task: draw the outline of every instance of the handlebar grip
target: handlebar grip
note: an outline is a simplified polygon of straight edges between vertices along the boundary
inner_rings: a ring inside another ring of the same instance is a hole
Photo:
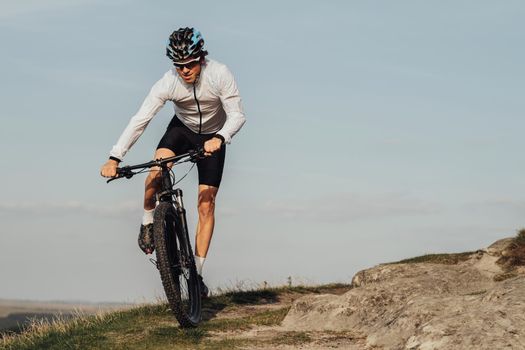
[[[124,168],[117,168],[117,174],[116,176],[111,178],[106,181],[108,183],[114,180],[125,177],[129,179],[129,178],[133,177],[134,173],[127,167],[122,167]]]
[[[203,146],[199,146],[198,148],[189,152],[190,158],[192,162],[196,162],[197,160],[202,159],[205,157],[204,154],[204,148]]]

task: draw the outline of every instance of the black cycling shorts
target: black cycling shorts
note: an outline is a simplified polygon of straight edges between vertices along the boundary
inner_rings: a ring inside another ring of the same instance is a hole
[[[204,142],[214,137],[214,134],[198,134],[194,132],[187,127],[179,120],[177,116],[174,116],[167,128],[166,132],[158,144],[157,149],[162,148],[167,148],[173,151],[176,155],[185,153],[196,148],[203,146]],[[204,158],[197,161],[199,184],[214,186],[219,187],[222,177],[224,165],[226,149],[224,144],[220,150],[215,152],[210,156]]]

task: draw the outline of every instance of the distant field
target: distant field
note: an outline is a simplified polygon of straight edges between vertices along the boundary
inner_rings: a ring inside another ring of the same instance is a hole
[[[15,331],[19,330],[21,326],[25,325],[29,319],[35,318],[51,320],[55,316],[61,314],[64,318],[79,312],[86,314],[93,314],[100,310],[117,309],[127,308],[132,305],[124,304],[93,304],[71,303],[49,302],[43,302],[16,300],[6,300],[0,299],[0,332],[8,330]]]

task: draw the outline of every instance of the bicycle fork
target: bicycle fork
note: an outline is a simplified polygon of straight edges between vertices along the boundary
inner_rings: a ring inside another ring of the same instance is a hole
[[[181,189],[177,188],[178,189],[175,189],[173,194],[174,194],[176,205],[176,210],[179,216],[183,230],[185,239],[186,242],[184,242],[185,246],[184,248],[188,254],[191,250],[192,249],[187,249],[190,247],[187,221],[186,218],[186,211],[183,204],[183,193]]]

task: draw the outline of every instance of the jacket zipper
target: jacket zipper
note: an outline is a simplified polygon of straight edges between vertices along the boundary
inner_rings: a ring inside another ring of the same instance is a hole
[[[193,87],[194,99],[195,99],[197,106],[200,118],[199,127],[199,134],[201,134],[202,124],[202,113],[201,111],[199,102],[196,95],[196,87],[194,82]]]

